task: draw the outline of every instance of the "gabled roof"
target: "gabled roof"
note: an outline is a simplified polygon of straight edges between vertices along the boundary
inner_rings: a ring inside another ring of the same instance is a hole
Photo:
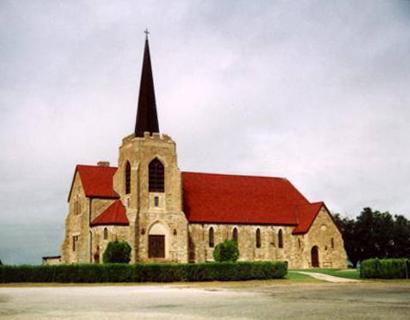
[[[117,171],[117,167],[96,166],[86,165],[77,165],[75,170],[74,178],[75,176],[78,171],[84,191],[86,196],[92,198],[109,198],[116,199],[120,197],[113,189],[113,177],[116,171]],[[68,199],[70,199],[71,191],[74,181],[73,177],[73,180]]]
[[[292,233],[295,234],[303,234],[307,232],[310,228],[312,224],[320,210],[324,205],[324,203],[322,202],[316,202],[318,203],[314,203],[306,205],[302,205],[297,208],[297,211],[298,223],[296,227],[293,231]]]
[[[126,210],[121,201],[119,200],[115,200],[109,207],[93,220],[90,224],[91,226],[110,225],[117,225],[128,226],[129,224],[126,214]]]
[[[312,204],[286,179],[282,178],[202,173],[182,172],[183,188],[183,199],[184,211],[189,222],[196,223],[256,224],[293,225],[297,227],[299,233],[306,233],[320,208],[318,204]]]

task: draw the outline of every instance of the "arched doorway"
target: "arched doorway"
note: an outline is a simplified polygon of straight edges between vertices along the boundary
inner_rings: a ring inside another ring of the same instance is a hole
[[[167,242],[166,240],[168,235],[168,231],[166,227],[161,223],[157,222],[150,228],[148,238],[148,258],[167,258]]]
[[[313,246],[311,250],[311,263],[312,267],[319,267],[319,250],[318,246]]]

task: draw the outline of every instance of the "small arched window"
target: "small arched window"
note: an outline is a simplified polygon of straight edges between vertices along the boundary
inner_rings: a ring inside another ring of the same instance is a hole
[[[282,230],[279,230],[278,235],[278,246],[279,248],[283,248],[283,234]]]
[[[108,238],[108,229],[106,228],[104,228],[104,230],[103,234],[104,240],[107,240]]]
[[[335,245],[334,244],[334,238],[331,238],[331,247],[333,250]]]
[[[260,248],[261,246],[261,232],[259,228],[257,228],[256,231],[256,248]]]
[[[79,215],[81,211],[80,197],[78,194],[75,198],[74,203],[74,213],[75,215]]]
[[[233,230],[232,236],[232,240],[234,240],[237,244],[238,242],[238,229],[235,227]]]
[[[209,247],[212,247],[210,248],[214,247],[214,230],[212,226],[209,230]]]
[[[150,162],[149,167],[149,192],[164,192],[164,167],[162,163],[156,158]]]
[[[129,161],[127,161],[125,168],[125,193],[128,194],[131,192],[131,167]]]

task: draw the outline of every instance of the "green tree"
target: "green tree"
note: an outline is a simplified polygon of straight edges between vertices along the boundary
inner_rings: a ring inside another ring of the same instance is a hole
[[[392,237],[393,246],[392,247],[392,252],[391,256],[395,258],[402,258],[400,257],[410,258],[410,221],[405,218],[404,216],[400,215],[395,215],[395,220],[393,232]]]
[[[375,211],[368,207],[363,209],[361,213],[356,219],[342,218],[337,213],[334,217],[337,224],[342,234],[347,254],[354,266],[360,261],[371,258],[410,258],[410,222],[403,216],[393,216],[388,212]]]
[[[355,268],[359,260],[360,262],[360,250],[358,241],[357,237],[356,220],[345,217],[341,218],[340,214],[334,215],[334,219],[341,232],[344,242],[346,252],[349,259],[352,263]]]
[[[223,242],[218,244],[215,248],[213,254],[214,260],[220,262],[236,262],[239,257],[239,250],[236,241],[232,240],[226,240]]]
[[[129,263],[130,259],[131,249],[130,245],[127,242],[123,241],[112,241],[114,242],[109,242],[105,251],[103,255],[103,262],[106,263]]]

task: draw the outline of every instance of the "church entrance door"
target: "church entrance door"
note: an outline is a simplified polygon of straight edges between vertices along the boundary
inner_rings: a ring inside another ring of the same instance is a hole
[[[319,267],[319,250],[317,246],[313,246],[311,250],[311,263],[312,267]]]
[[[165,235],[149,235],[149,258],[165,258]]]

